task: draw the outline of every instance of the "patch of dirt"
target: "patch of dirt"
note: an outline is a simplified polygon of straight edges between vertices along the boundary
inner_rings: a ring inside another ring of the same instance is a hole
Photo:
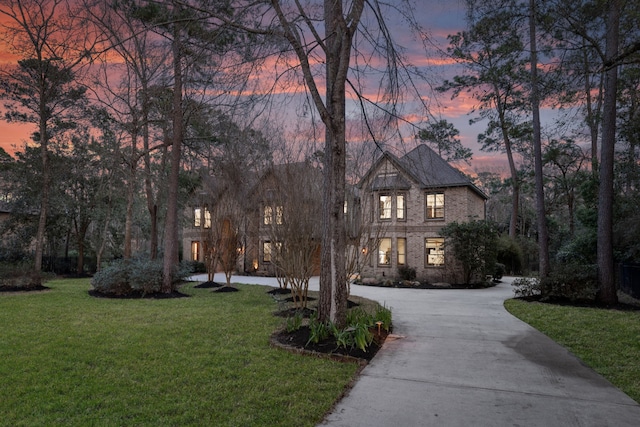
[[[280,288],[274,288],[267,292],[268,294],[273,295],[278,295],[291,294],[291,290],[290,289]]]
[[[51,288],[41,285],[22,286],[6,285],[2,285],[0,288],[0,292],[10,292],[14,293],[27,292],[34,292],[41,291],[50,290]]]
[[[190,296],[177,291],[174,291],[170,293],[162,293],[158,292],[152,293],[145,293],[141,291],[134,291],[127,294],[109,294],[103,293],[92,289],[87,292],[90,296],[98,298],[123,299],[166,299],[179,298],[190,297]]]
[[[312,343],[307,344],[310,336],[310,330],[308,326],[302,326],[297,330],[289,333],[285,330],[275,333],[272,337],[272,343],[277,346],[304,353],[315,354],[323,354],[333,358],[348,360],[352,358],[368,361],[372,360],[387,338],[388,334],[383,328],[379,334],[376,328],[373,329],[374,337],[372,344],[368,347],[366,352],[361,350],[357,347],[351,348],[338,347],[336,343],[335,338],[331,337],[316,344]]]
[[[196,288],[219,288],[224,286],[225,285],[215,282],[211,281],[208,281],[204,282],[193,287]]]

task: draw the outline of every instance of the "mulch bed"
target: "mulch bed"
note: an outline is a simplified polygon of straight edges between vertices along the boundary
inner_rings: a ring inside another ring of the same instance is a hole
[[[24,286],[2,285],[0,288],[0,292],[29,292],[42,291],[52,289],[42,285]]]
[[[141,291],[134,291],[127,294],[108,294],[96,291],[96,290],[88,290],[88,294],[93,297],[99,298],[122,299],[166,299],[181,298],[190,297],[190,295],[184,294],[180,292],[176,291],[169,293],[163,293],[159,292],[151,293],[145,293]]]
[[[282,331],[278,332],[272,336],[272,342],[279,346],[303,353],[328,355],[330,357],[348,360],[352,358],[368,361],[372,360],[384,342],[388,334],[383,328],[379,333],[374,329],[374,339],[372,343],[365,352],[356,347],[350,348],[338,347],[334,338],[332,337],[316,344],[312,343],[307,344],[310,336],[310,330],[308,326],[302,326],[297,330],[292,332]]]
[[[204,282],[193,287],[196,288],[219,288],[224,286],[225,285],[215,282],[211,281],[208,281]]]
[[[291,292],[291,290],[290,289],[280,288],[274,288],[267,292],[268,294],[273,295],[279,295],[290,294]]]

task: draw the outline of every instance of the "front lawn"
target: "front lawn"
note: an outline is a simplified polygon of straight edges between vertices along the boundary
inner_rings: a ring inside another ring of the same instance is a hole
[[[505,306],[509,312],[537,329],[568,349],[579,358],[636,401],[640,403],[640,311],[626,311],[547,304],[517,300],[507,300]]]
[[[190,298],[155,300],[131,300],[95,298],[88,295],[89,279],[49,281],[50,292],[0,294],[0,374],[0,425],[13,426],[53,425],[94,426],[175,426],[204,425],[227,426],[312,426],[317,424],[350,382],[358,368],[356,363],[343,363],[321,358],[300,356],[269,346],[269,335],[282,324],[283,319],[271,316],[278,306],[262,286],[239,285],[240,293],[214,293],[209,289],[195,289],[192,283],[181,288]]]

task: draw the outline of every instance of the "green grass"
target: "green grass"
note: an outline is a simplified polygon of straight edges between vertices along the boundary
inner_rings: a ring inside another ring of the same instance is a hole
[[[537,329],[568,349],[588,365],[636,401],[640,403],[640,311],[625,311],[555,305],[551,304],[531,303],[520,300],[507,300],[505,306],[509,312]]]
[[[44,293],[0,294],[0,415],[0,426],[64,425],[69,426],[175,426],[204,425],[229,426],[312,426],[319,422],[353,377],[358,368],[356,364],[296,355],[269,346],[269,337],[284,321],[271,315],[278,307],[262,286],[239,285],[240,293],[214,293],[209,289],[195,289],[191,283],[180,290],[193,297],[167,300],[118,300],[93,298],[88,295],[89,283],[86,279],[52,281],[46,284],[53,289]]]

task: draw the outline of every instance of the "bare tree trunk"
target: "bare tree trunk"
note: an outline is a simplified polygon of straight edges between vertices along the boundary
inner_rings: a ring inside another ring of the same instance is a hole
[[[149,110],[148,89],[145,81],[143,82],[142,95],[143,99],[142,102],[143,138],[145,177],[145,188],[147,204],[147,209],[149,213],[151,226],[149,248],[151,261],[157,259],[158,255],[158,207],[153,192],[149,137]]]
[[[45,96],[42,94],[40,95],[41,103],[40,120],[39,124],[41,160],[42,164],[42,188],[40,212],[36,237],[34,268],[37,272],[42,271],[42,263],[44,240],[48,210],[50,193],[50,177],[49,164],[48,141],[46,118],[46,106],[44,103]]]
[[[605,77],[604,103],[603,110],[603,132],[601,147],[598,201],[598,222],[597,253],[599,288],[596,298],[604,304],[617,304],[617,296],[614,267],[613,242],[613,213],[614,191],[614,163],[616,128],[617,65],[609,62],[617,56],[619,40],[620,0],[610,0],[608,4],[607,30],[605,60],[605,67],[609,67],[606,72]]]
[[[133,217],[133,208],[135,196],[136,180],[136,166],[135,162],[136,152],[136,135],[132,135],[132,143],[129,170],[129,175],[127,185],[127,198],[125,218],[124,248],[124,252],[123,256],[125,260],[132,258],[132,239]]]
[[[540,103],[539,94],[537,64],[536,17],[535,0],[529,0],[529,7],[530,46],[531,50],[530,56],[531,72],[531,96],[533,119],[533,133],[536,203],[538,234],[539,260],[539,272],[540,278],[547,278],[550,272],[549,247],[549,236],[546,217],[542,153],[541,129],[539,105]]]
[[[179,261],[178,256],[178,198],[181,152],[183,133],[182,88],[181,42],[180,43],[181,32],[178,24],[174,24],[173,55],[174,74],[173,113],[173,140],[171,156],[171,167],[169,179],[167,198],[167,213],[165,225],[165,249],[163,261],[163,293],[171,293],[173,289],[172,283],[174,268]]]
[[[338,327],[342,327],[346,322],[347,296],[345,252],[346,248],[345,221],[343,211],[345,199],[346,144],[345,107],[345,85],[351,51],[351,36],[344,20],[341,0],[324,0],[326,46],[326,107],[327,117],[325,122],[325,158],[322,239],[319,308],[319,320],[324,321],[331,321]]]

